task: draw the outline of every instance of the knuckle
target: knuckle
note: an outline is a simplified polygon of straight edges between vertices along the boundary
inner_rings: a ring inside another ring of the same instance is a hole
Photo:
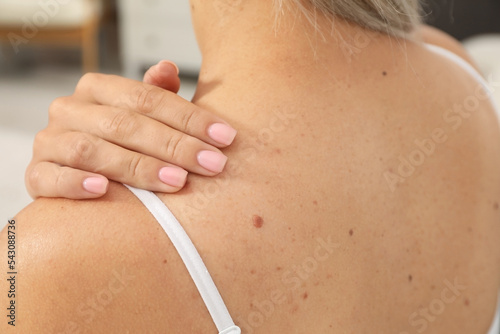
[[[181,131],[186,132],[193,126],[193,123],[198,115],[196,108],[188,107],[188,108],[179,114],[180,120]]]
[[[79,166],[84,165],[85,162],[90,161],[94,152],[95,145],[90,135],[84,134],[78,134],[73,140],[72,145],[70,145],[70,149],[67,155],[67,161],[70,166],[75,167]]]
[[[122,140],[129,136],[137,131],[137,123],[133,114],[125,112],[118,112],[111,118],[107,119],[102,122],[102,131],[106,134],[118,140]]]
[[[33,151],[34,153],[38,152],[44,146],[47,141],[48,136],[49,138],[48,130],[45,129],[40,131],[34,136]]]
[[[71,98],[69,97],[60,97],[58,98],[57,98],[53,101],[52,102],[49,107],[49,121],[53,121],[58,119],[61,115],[63,113],[67,111],[69,106],[71,102]]]
[[[101,75],[102,74],[94,73],[85,73],[80,79],[76,87],[76,91],[79,91],[84,90],[96,83],[99,79]]]
[[[128,162],[127,167],[128,174],[131,179],[137,179],[140,175],[141,166],[143,165],[145,157],[141,155],[133,155]]]
[[[135,107],[137,111],[143,114],[149,114],[153,112],[158,106],[161,102],[162,99],[160,95],[154,87],[147,86],[147,85],[142,84],[135,89]]]
[[[173,161],[176,161],[180,154],[181,147],[181,143],[183,140],[183,135],[181,134],[173,134],[167,141],[165,148],[167,156],[168,157]]]
[[[64,194],[66,189],[65,184],[70,178],[71,176],[69,172],[69,169],[65,168],[60,168],[56,176],[56,178],[54,184],[58,194]]]
[[[90,85],[90,82],[92,82],[94,77],[94,74],[92,73],[85,73],[80,79],[77,84],[75,91],[80,91],[84,89]]]

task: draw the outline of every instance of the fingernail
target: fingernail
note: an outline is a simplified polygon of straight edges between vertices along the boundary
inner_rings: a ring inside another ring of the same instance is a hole
[[[233,141],[237,133],[237,131],[231,127],[225,124],[219,123],[215,123],[209,127],[208,132],[209,137],[221,144],[226,145],[230,145]]]
[[[200,165],[204,168],[212,172],[217,173],[221,173],[224,168],[227,161],[227,157],[220,153],[211,151],[202,151],[197,154],[197,159]]]
[[[159,68],[160,71],[167,70],[167,67],[163,67],[166,66],[168,63],[168,65],[176,67],[175,68],[178,76],[180,72],[180,71],[178,67],[175,63],[165,60],[163,61],[162,61],[158,64]]]
[[[174,167],[163,167],[159,172],[159,179],[164,183],[171,186],[176,187],[183,187],[186,181],[188,172],[180,168]]]
[[[104,178],[94,177],[90,177],[86,179],[85,179],[83,183],[83,188],[87,191],[91,193],[98,194],[103,194],[107,192],[108,184],[108,180]]]

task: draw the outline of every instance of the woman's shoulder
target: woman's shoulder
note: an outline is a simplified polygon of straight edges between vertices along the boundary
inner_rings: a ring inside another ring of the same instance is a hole
[[[474,61],[467,51],[460,42],[450,35],[434,27],[422,25],[416,33],[418,39],[422,40],[424,43],[440,47],[441,48],[447,50],[461,58],[472,66],[476,69],[478,68]]]
[[[26,334],[43,328],[44,332],[65,333],[75,333],[84,331],[117,333],[129,330],[136,331],[161,332],[168,328],[176,332],[190,322],[197,324],[195,332],[206,332],[213,326],[201,300],[195,297],[196,291],[174,248],[163,231],[134,196],[125,187],[115,184],[110,187],[109,194],[100,199],[79,201],[60,199],[39,199],[20,212],[15,218],[17,233],[16,253],[19,279],[16,289],[23,296],[18,305],[24,309],[17,322]],[[3,255],[7,253],[6,230],[0,236],[0,246]],[[188,294],[190,302],[174,306],[176,300],[185,299]],[[5,322],[1,322],[0,331],[8,333]],[[4,281],[1,290],[8,290]],[[196,312],[191,312],[186,307],[194,308]]]
[[[449,42],[444,42],[422,45],[428,61],[429,71],[427,71],[427,81],[432,81],[429,95],[436,98],[437,116],[442,126],[449,133],[449,137],[459,137],[454,140],[459,147],[472,147],[472,156],[479,156],[484,152],[484,158],[488,157],[489,163],[499,166],[498,152],[500,152],[500,111],[494,98],[493,92],[500,87],[491,77],[486,78],[478,71],[476,66],[459,43],[446,36],[439,37]]]
[[[454,145],[460,147],[478,145],[477,148],[487,146],[491,148],[490,156],[500,149],[500,111],[496,105],[493,95],[494,90],[498,89],[498,83],[494,82],[491,77],[484,78],[461,45],[450,37],[432,28],[431,33],[438,36],[425,38],[423,43],[417,43],[413,44],[408,54],[408,66],[414,73],[410,74],[414,85],[406,91],[406,96],[415,103],[415,107],[409,107],[410,115],[416,115],[423,126],[430,129],[436,128],[446,133],[446,138],[454,138],[453,141],[446,140],[446,146]],[[404,79],[399,79],[400,84],[404,84]]]

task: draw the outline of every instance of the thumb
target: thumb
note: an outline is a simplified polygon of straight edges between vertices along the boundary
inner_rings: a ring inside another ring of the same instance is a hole
[[[144,74],[144,83],[156,86],[172,92],[177,93],[180,87],[179,70],[177,66],[172,62],[164,60],[153,66]]]

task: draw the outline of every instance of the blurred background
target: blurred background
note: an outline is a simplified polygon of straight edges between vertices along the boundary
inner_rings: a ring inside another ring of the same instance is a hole
[[[188,1],[167,0],[0,0],[0,152],[2,158],[0,164],[0,228],[14,215],[31,201],[24,188],[24,171],[31,157],[31,148],[34,135],[47,125],[47,111],[51,101],[60,96],[70,95],[82,74],[89,71],[117,74],[140,80],[145,70],[162,59],[170,59],[180,66],[182,81],[180,95],[187,99],[191,98],[194,92],[201,59],[191,27]],[[485,76],[493,75],[500,82],[500,0],[426,0],[426,22],[446,31],[464,42],[469,51],[478,63]]]

